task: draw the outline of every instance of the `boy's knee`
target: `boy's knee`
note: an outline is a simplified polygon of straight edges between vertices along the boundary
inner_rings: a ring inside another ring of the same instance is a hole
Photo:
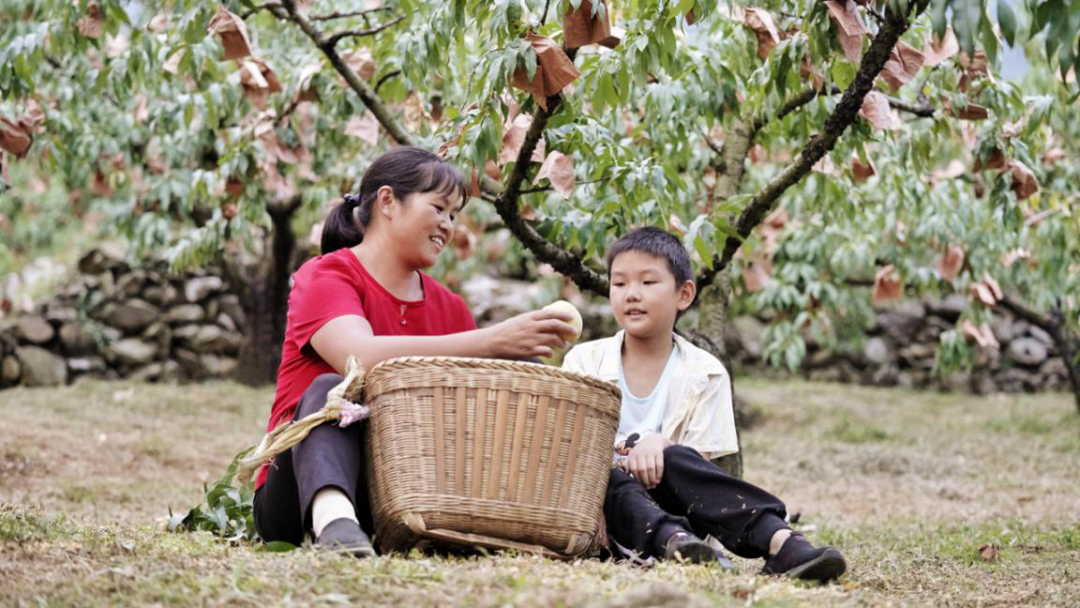
[[[665,461],[665,465],[669,462],[674,462],[687,459],[694,459],[701,460],[702,456],[695,449],[682,445],[673,445],[664,449],[663,453]]]

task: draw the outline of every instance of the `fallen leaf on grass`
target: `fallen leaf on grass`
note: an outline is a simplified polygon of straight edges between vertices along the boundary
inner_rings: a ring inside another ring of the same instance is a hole
[[[979,557],[985,561],[996,561],[1000,555],[1000,551],[996,545],[992,543],[979,547]]]

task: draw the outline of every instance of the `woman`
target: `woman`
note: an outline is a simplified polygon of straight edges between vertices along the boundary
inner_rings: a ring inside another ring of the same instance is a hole
[[[464,356],[518,359],[551,356],[574,331],[562,313],[541,311],[526,313],[485,329],[478,330],[463,300],[420,271],[433,265],[453,234],[453,221],[467,200],[467,186],[460,173],[436,155],[414,148],[399,148],[378,158],[362,177],[359,195],[348,195],[323,224],[322,254],[306,263],[294,274],[277,389],[267,430],[322,409],[329,390],[341,381],[348,355],[356,354],[367,371],[383,360],[408,355]],[[259,535],[266,541],[282,540],[299,545],[310,530],[317,546],[338,548],[362,556],[375,554],[366,532],[373,529],[363,468],[362,433],[359,423],[344,429],[325,424],[315,428],[305,440],[260,469],[255,485],[254,518]]]

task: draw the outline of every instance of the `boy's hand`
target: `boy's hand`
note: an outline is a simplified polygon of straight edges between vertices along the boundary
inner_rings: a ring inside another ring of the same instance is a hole
[[[663,475],[663,451],[672,444],[660,434],[648,434],[637,442],[630,451],[626,466],[626,470],[646,488],[651,489],[658,485]]]

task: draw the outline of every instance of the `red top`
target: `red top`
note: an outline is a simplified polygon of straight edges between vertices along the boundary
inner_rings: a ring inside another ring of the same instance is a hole
[[[318,355],[310,344],[311,337],[328,321],[345,315],[359,315],[368,321],[375,336],[406,335],[443,335],[476,329],[475,323],[463,299],[420,272],[424,299],[417,301],[404,301],[391,294],[370,275],[350,249],[344,249],[310,259],[293,275],[288,307],[287,324],[277,382],[276,394],[267,430],[273,430],[281,423],[292,419],[299,400],[316,376],[336,371]],[[265,483],[268,468],[262,466],[256,479],[256,490]]]

